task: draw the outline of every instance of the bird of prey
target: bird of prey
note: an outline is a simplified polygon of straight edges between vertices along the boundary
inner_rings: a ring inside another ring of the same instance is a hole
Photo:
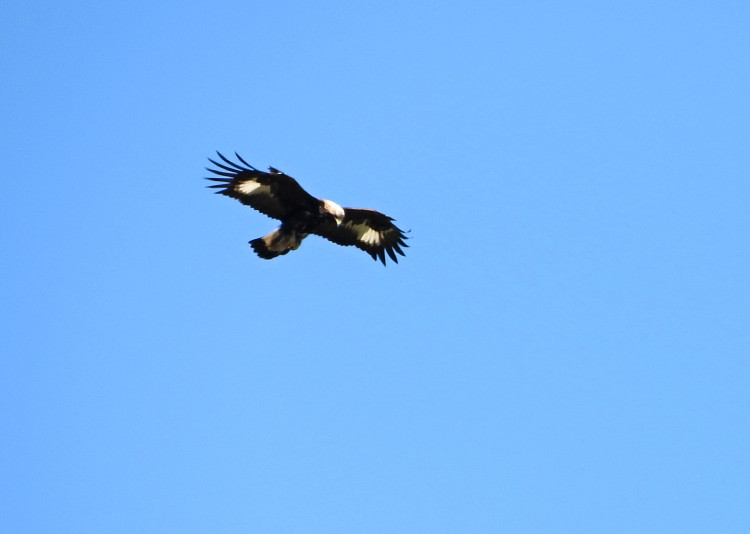
[[[297,249],[309,234],[316,234],[342,246],[354,246],[368,253],[374,259],[386,264],[386,254],[398,264],[397,253],[404,256],[403,247],[407,247],[405,233],[393,224],[394,219],[375,210],[363,208],[344,208],[329,200],[317,199],[304,190],[295,179],[272,167],[266,173],[251,166],[235,152],[240,164],[233,162],[217,152],[221,162],[208,158],[217,168],[205,168],[218,177],[206,178],[218,183],[207,187],[219,189],[215,192],[234,198],[268,216],[280,220],[281,225],[266,236],[249,241],[250,245],[260,258],[271,259]]]

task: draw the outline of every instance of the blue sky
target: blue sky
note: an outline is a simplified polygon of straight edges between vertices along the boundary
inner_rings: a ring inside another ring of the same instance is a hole
[[[750,182],[750,9],[745,2],[266,2],[218,2],[8,2],[0,24],[0,150],[5,178],[0,203],[0,406],[0,528],[3,532],[126,533],[138,532],[371,533],[393,532],[658,533],[748,532],[750,490],[750,257],[748,253]],[[273,165],[298,178],[312,194],[350,206],[377,207],[412,232],[406,259],[385,269],[362,252],[310,237],[299,250],[269,262],[255,257],[246,242],[273,229],[275,222],[203,187],[207,159],[216,150],[239,153],[258,168]]]

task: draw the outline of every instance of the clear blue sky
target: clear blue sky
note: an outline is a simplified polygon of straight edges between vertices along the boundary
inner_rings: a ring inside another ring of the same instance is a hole
[[[747,2],[226,2],[210,2],[5,2],[0,23],[0,153],[4,178],[0,206],[0,531],[31,533],[590,533],[750,533],[750,75],[750,8]],[[269,262],[255,257],[246,242],[273,229],[275,222],[204,187],[206,158],[218,150],[293,174],[312,194],[347,205],[378,208],[412,231],[406,259],[385,268],[362,252],[310,237],[298,251]]]

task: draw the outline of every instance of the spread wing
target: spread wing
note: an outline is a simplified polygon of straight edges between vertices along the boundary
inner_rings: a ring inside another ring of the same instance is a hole
[[[218,183],[207,187],[220,189],[215,193],[222,194],[234,198],[247,205],[270,217],[283,220],[296,209],[302,207],[317,206],[318,200],[305,191],[295,179],[271,167],[269,172],[260,171],[250,165],[235,153],[242,165],[233,162],[217,152],[223,163],[209,159],[218,169],[207,168],[207,170],[220,177],[211,177],[207,179]]]
[[[375,210],[359,208],[344,208],[345,216],[341,224],[337,226],[334,222],[328,222],[320,226],[314,233],[340,245],[347,246],[353,245],[371,255],[375,260],[380,259],[382,263],[386,264],[385,256],[386,252],[394,262],[399,263],[396,254],[405,255],[400,247],[409,247],[405,242],[406,237],[403,231],[393,224],[393,219]]]

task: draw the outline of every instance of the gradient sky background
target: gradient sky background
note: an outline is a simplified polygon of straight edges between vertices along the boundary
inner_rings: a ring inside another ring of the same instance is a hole
[[[0,23],[0,153],[4,178],[0,206],[0,531],[32,533],[371,533],[402,532],[741,533],[750,532],[750,179],[750,5],[746,2],[229,2],[5,2]],[[385,211],[412,233],[406,259],[385,268],[363,253],[312,237],[296,252],[269,262],[255,258],[246,242],[275,228],[275,222],[203,187],[207,159],[216,149],[292,174],[315,196]]]

